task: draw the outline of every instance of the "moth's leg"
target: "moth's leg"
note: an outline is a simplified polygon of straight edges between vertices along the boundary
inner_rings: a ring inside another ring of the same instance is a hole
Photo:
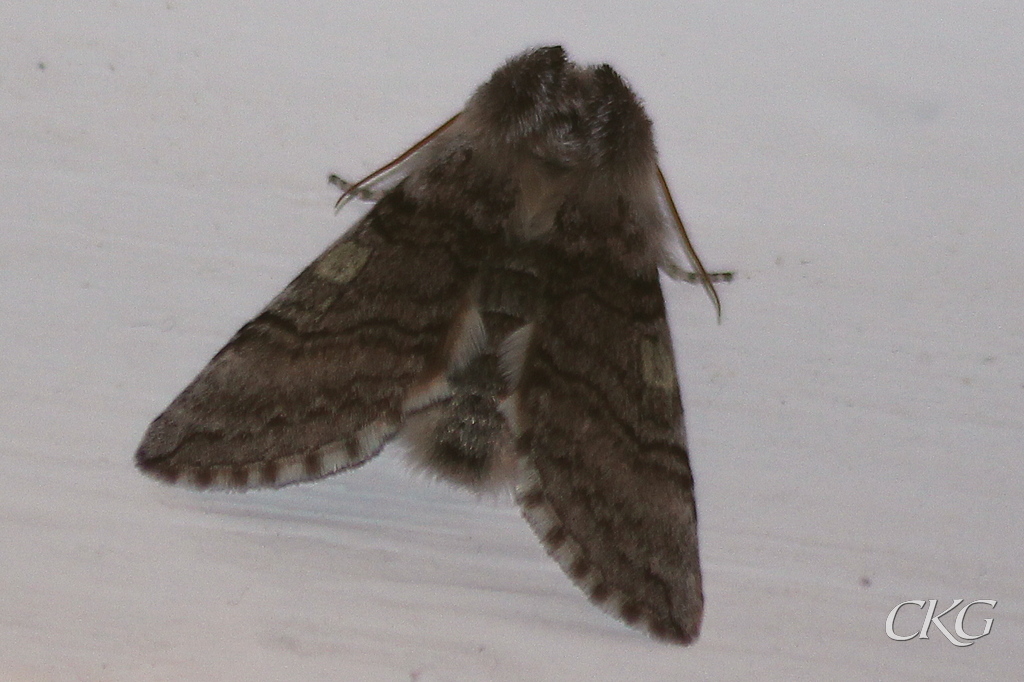
[[[357,186],[357,183],[353,183],[346,180],[335,174],[328,175],[328,183],[336,187],[342,192],[343,196],[347,195],[351,198],[356,198],[360,200],[372,203],[378,202],[387,192],[387,188],[377,188],[367,185]]]
[[[702,284],[702,278],[700,273],[689,271],[675,263],[668,263],[663,267],[664,273],[674,280],[694,284]],[[732,271],[726,271],[724,272],[713,272],[707,273],[708,279],[712,282],[731,282],[734,278],[736,274]]]

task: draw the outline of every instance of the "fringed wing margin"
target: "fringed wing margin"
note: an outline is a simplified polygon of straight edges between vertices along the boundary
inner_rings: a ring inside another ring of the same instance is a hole
[[[703,604],[693,484],[682,421],[683,414],[662,293],[654,266],[638,273],[604,253],[581,259],[556,249],[551,267],[565,274],[552,280],[545,313],[536,326],[523,368],[518,405],[521,431],[518,443],[520,466],[517,496],[524,515],[549,552],[596,605],[659,639],[686,645],[699,635]]]
[[[139,469],[164,481],[200,487],[240,488],[281,485],[323,476],[363,463],[375,455],[399,428],[409,396],[441,370],[446,339],[471,286],[479,256],[507,210],[501,193],[472,168],[469,153],[453,153],[421,172],[414,185],[407,180],[389,192],[357,226],[315,260],[253,320],[245,324],[148,429],[135,456]]]

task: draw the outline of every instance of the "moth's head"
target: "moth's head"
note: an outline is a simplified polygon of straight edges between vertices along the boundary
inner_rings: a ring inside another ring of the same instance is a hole
[[[561,46],[532,49],[513,58],[500,68],[477,91],[467,105],[464,114],[476,138],[497,153],[506,154],[516,160],[533,160],[552,170],[579,171],[598,170],[603,173],[632,172],[655,161],[651,125],[639,100],[619,75],[608,65],[580,66],[570,61]]]

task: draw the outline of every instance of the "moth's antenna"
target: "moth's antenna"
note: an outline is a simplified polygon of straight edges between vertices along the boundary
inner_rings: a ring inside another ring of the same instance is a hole
[[[711,299],[716,311],[719,322],[721,321],[721,305],[720,300],[711,278],[699,258],[686,232],[683,222],[675,204],[663,173],[659,167],[657,171],[663,194],[672,217],[675,222],[689,261],[696,270],[703,287]]]
[[[452,117],[432,132],[423,138],[397,157],[348,187],[339,198],[335,205],[335,212],[340,211],[343,206],[368,185],[397,167],[424,147],[455,122],[461,116],[461,112]]]

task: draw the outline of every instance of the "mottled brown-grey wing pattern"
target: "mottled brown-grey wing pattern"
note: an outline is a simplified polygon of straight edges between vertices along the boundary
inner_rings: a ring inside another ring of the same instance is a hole
[[[519,386],[520,475],[516,493],[524,515],[551,555],[596,604],[660,639],[686,644],[698,636],[703,608],[693,487],[682,421],[683,416],[664,304],[656,268],[628,269],[610,252],[583,259],[561,252],[563,276],[551,278],[545,313],[535,326]]]
[[[192,382],[150,426],[135,456],[141,470],[161,479],[199,487],[275,486],[318,477],[360,464],[375,455],[398,428],[403,416],[403,404],[418,384],[442,369],[445,340],[473,281],[475,264],[508,209],[500,187],[493,187],[464,150],[456,150],[385,195],[361,223],[317,258],[253,320],[243,326]],[[462,200],[454,203],[445,196],[460,187]]]
[[[673,224],[717,308],[713,286],[688,239],[657,162],[651,123],[635,93],[609,65],[582,66],[569,61],[562,47],[528,50],[503,65],[472,96],[461,113],[345,194],[394,172],[405,176],[357,226],[303,271],[275,300],[240,330],[150,427],[135,457],[139,468],[160,479],[201,487],[273,486],[322,476],[367,462],[400,430],[420,466],[446,479],[478,490],[516,480],[516,495],[524,515],[551,555],[597,605],[662,640],[686,644],[698,637],[703,609],[694,496],[673,353],[657,267],[665,262],[664,241]]]

